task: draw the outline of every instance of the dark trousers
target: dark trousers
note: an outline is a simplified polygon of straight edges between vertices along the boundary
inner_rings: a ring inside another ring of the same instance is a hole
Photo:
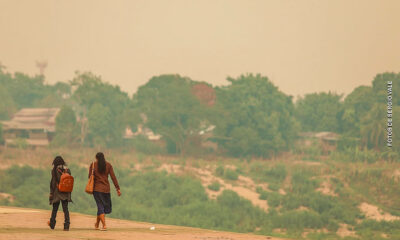
[[[97,214],[98,216],[102,214],[110,214],[112,211],[112,206],[111,197],[110,193],[108,193],[98,192],[94,191],[93,194],[98,209]]]
[[[54,229],[56,222],[57,211],[58,211],[60,203],[61,201],[64,214],[65,219],[64,224],[64,229],[69,229],[70,221],[68,207],[68,200],[63,200],[53,203],[53,208],[50,220],[50,226],[53,230]]]

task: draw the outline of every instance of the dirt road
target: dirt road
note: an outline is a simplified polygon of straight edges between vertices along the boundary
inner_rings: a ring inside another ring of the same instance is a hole
[[[107,225],[109,229],[107,232],[99,231],[94,230],[94,217],[75,213],[71,213],[71,224],[69,233],[62,230],[63,224],[63,211],[58,212],[56,230],[51,230],[46,224],[50,215],[50,211],[20,208],[0,207],[0,240],[24,240],[28,239],[33,240],[62,239],[62,240],[79,239],[93,240],[96,239],[116,239],[123,240],[127,239],[148,240],[239,240],[264,239],[277,240],[281,238],[226,232],[224,232],[184,227],[154,224],[121,220],[117,219],[107,219]],[[154,230],[149,229],[154,226]]]

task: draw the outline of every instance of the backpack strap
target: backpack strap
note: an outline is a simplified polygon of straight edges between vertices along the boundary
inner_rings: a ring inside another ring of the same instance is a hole
[[[65,167],[65,169],[63,164],[62,167],[63,168],[58,168],[58,171],[61,173],[67,173],[68,167]]]
[[[94,177],[94,162],[95,164],[94,160],[92,163],[92,169],[91,173]]]

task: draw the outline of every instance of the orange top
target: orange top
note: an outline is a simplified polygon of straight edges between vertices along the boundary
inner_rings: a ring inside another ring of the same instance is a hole
[[[106,162],[106,169],[104,173],[99,173],[97,160],[94,164],[94,191],[98,192],[109,193],[110,191],[110,185],[108,179],[108,175],[110,175],[116,189],[119,190],[120,188],[118,182],[114,173],[112,165],[110,163]],[[89,178],[91,175],[92,169],[92,165],[91,163],[89,170]]]

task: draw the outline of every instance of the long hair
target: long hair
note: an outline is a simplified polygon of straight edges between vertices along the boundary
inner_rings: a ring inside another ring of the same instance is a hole
[[[101,152],[99,152],[96,154],[96,158],[98,162],[98,167],[99,173],[105,173],[106,169],[106,161],[103,153]]]
[[[52,177],[55,178],[56,178],[56,170],[59,165],[66,165],[65,161],[64,160],[61,156],[56,156],[54,160],[53,161],[52,166],[53,164]]]

